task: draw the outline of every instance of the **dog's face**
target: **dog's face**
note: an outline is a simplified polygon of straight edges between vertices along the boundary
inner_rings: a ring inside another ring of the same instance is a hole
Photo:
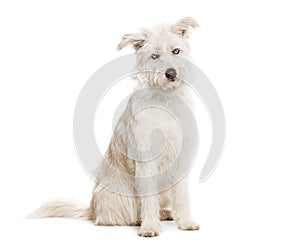
[[[187,72],[187,70],[184,65],[182,58],[189,58],[189,47],[187,39],[188,37],[190,27],[194,27],[198,26],[197,22],[190,18],[185,18],[172,25],[163,25],[150,29],[144,29],[142,33],[124,35],[118,47],[119,50],[129,44],[131,44],[136,51],[137,59],[136,69],[138,73],[137,73],[136,77],[141,84],[149,87],[153,86],[165,89],[173,89],[178,88],[184,79]]]

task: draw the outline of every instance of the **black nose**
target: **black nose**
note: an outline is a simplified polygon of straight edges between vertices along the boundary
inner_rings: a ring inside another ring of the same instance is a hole
[[[168,68],[165,73],[166,78],[169,80],[174,80],[177,74],[176,70],[173,68]]]

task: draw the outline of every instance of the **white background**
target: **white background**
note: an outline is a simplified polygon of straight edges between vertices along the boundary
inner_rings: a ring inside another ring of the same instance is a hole
[[[200,245],[299,245],[300,214],[299,210],[300,164],[299,152],[300,142],[300,116],[299,112],[300,98],[300,14],[299,1],[253,0],[161,1],[99,1],[0,1],[0,145],[0,177],[1,201],[0,205],[1,245],[94,245],[139,244],[188,243]],[[54,197],[71,197],[88,204],[93,183],[84,172],[77,158],[72,136],[72,118],[76,99],[85,82],[100,66],[122,54],[130,53],[130,49],[117,53],[115,48],[123,34],[136,31],[141,27],[163,22],[174,22],[185,16],[190,16],[198,20],[201,27],[191,35],[191,45],[195,63],[208,75],[220,95],[225,109],[227,125],[227,137],[225,149],[221,162],[215,173],[203,184],[196,183],[201,166],[196,164],[192,182],[193,214],[201,226],[200,231],[192,232],[178,231],[172,222],[163,223],[161,236],[153,239],[137,237],[138,227],[95,227],[90,222],[62,219],[27,220],[23,218],[42,203]]]

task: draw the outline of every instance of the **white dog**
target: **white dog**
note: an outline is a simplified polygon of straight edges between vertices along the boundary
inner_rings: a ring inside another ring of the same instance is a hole
[[[183,105],[178,95],[185,101],[188,96],[184,79],[188,69],[182,64],[182,58],[189,58],[189,46],[187,40],[190,28],[198,25],[196,21],[190,18],[183,18],[173,25],[161,25],[154,28],[144,29],[139,33],[124,35],[118,47],[119,50],[130,44],[135,50],[137,59],[135,79],[137,79],[139,86],[130,99],[124,113],[119,120],[115,129],[104,160],[100,163],[98,172],[97,181],[93,191],[93,196],[89,208],[83,208],[77,205],[59,201],[47,203],[35,213],[35,217],[53,217],[86,218],[98,225],[141,225],[139,236],[150,237],[159,235],[160,225],[160,220],[174,219],[180,229],[185,230],[199,230],[199,225],[193,221],[189,209],[189,201],[187,175],[182,175],[185,171],[186,165],[176,168],[176,170],[168,171],[178,157],[178,153],[182,151],[188,160],[189,143],[182,142],[181,130],[176,119],[166,111],[150,105],[168,105],[179,110],[183,121],[186,113],[179,109]],[[158,131],[156,135],[154,129],[160,129],[163,133],[163,141]],[[162,147],[162,152],[156,152]]]

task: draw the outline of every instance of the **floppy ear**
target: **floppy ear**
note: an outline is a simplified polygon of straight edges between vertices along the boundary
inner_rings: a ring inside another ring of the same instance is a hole
[[[120,43],[119,44],[117,48],[117,50],[119,50],[130,44],[131,44],[133,48],[137,51],[143,46],[146,41],[146,37],[147,38],[145,33],[131,33],[123,36]]]
[[[187,38],[189,37],[189,31],[190,27],[195,28],[199,26],[199,24],[193,19],[189,17],[186,17],[178,21],[175,25],[171,26],[171,30],[175,33],[182,36],[182,37]]]

